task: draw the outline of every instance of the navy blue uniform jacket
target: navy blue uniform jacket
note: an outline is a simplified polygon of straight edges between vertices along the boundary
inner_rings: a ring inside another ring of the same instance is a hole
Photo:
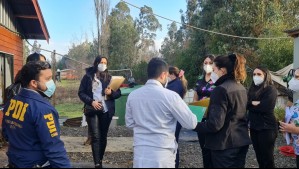
[[[18,168],[31,168],[35,165],[41,165],[48,161],[49,161],[53,168],[70,168],[70,163],[63,143],[60,138],[60,130],[58,113],[50,103],[38,93],[34,91],[26,89],[22,89],[22,91],[8,103],[4,109],[3,130],[4,137],[8,140],[9,146],[7,154],[10,163],[14,165]]]

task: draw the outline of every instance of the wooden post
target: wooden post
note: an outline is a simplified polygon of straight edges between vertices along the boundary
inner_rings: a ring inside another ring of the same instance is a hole
[[[52,65],[53,79],[56,85],[56,63],[57,65],[56,60],[56,50],[54,50],[52,54]],[[54,108],[56,105],[56,92],[55,92],[52,98]]]
[[[295,69],[299,68],[299,28],[297,28],[295,29],[284,31],[294,38],[294,60],[293,58],[294,64],[294,69]],[[299,98],[299,92],[295,93],[294,94],[294,102],[296,102]]]

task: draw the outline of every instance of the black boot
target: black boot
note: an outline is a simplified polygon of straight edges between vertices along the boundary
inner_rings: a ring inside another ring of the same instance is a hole
[[[98,165],[97,163],[95,166],[95,168],[103,168],[102,163],[102,161],[100,161]]]

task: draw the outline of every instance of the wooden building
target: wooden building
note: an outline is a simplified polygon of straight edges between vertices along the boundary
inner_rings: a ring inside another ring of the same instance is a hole
[[[0,109],[1,111],[3,105],[3,101],[4,93],[5,88],[12,84],[17,73],[22,67],[24,63],[25,52],[24,51],[24,43],[26,39],[49,40],[49,34],[40,8],[37,0],[0,0]],[[0,111],[0,129],[1,127],[3,113]]]

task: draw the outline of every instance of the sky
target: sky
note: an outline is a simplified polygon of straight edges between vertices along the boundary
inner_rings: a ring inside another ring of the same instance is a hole
[[[94,36],[96,36],[96,21],[94,9],[94,0],[38,0],[44,19],[50,35],[50,39],[48,44],[45,40],[38,40],[38,42],[41,46],[43,48],[51,51],[56,50],[57,53],[63,54],[67,54],[70,47],[73,42],[77,44],[83,41],[87,38],[91,40],[93,36],[92,34],[94,31]],[[126,1],[139,7],[143,7],[145,5],[152,7],[153,11],[157,14],[176,21],[180,21],[180,10],[186,11],[186,0],[128,0]],[[156,47],[160,48],[161,45],[164,39],[167,35],[167,26],[172,22],[159,18],[158,18],[160,23],[162,24],[162,31],[158,31],[156,41]],[[139,13],[139,9],[129,6],[131,10],[131,15],[134,19],[138,17]],[[110,0],[111,4],[110,8],[114,8],[121,0]],[[50,54],[46,52],[41,52],[49,58]],[[30,40],[30,43],[33,44],[34,40]]]

